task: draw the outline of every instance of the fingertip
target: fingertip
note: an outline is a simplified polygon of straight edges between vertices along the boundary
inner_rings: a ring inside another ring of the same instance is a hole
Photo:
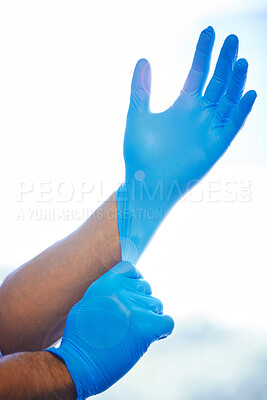
[[[253,99],[253,103],[256,99],[257,97],[257,92],[255,90],[251,90],[247,92],[247,96],[249,96],[252,101]]]
[[[240,72],[243,71],[247,71],[248,67],[248,63],[246,59],[245,58],[241,58],[237,60],[235,64],[235,68],[237,68]]]
[[[255,90],[251,90],[249,91],[244,95],[243,100],[244,101],[249,102],[247,103],[251,103],[253,104],[257,97],[257,94]]]
[[[131,262],[127,261],[122,261],[119,263],[114,267],[113,267],[111,271],[116,274],[129,277],[135,279],[143,278],[141,273],[140,272]]]
[[[151,87],[151,70],[149,62],[145,58],[141,58],[136,64],[132,80],[131,89],[131,95],[130,108],[132,105],[135,109],[140,111],[149,109],[149,103]]]
[[[150,78],[151,72],[151,68],[150,64],[147,59],[143,58],[141,58],[137,63],[135,69],[135,74],[137,73],[142,75],[144,79],[145,77],[147,81],[148,80],[150,81],[145,83],[148,85],[152,82],[150,82],[151,76]]]
[[[223,48],[224,48],[233,60],[236,60],[238,53],[239,41],[238,37],[234,34],[229,34],[231,35],[228,35],[224,42]]]
[[[255,90],[250,90],[244,95],[240,102],[239,106],[240,110],[243,114],[247,114],[250,112],[257,97],[257,94]]]
[[[146,64],[150,65],[147,59],[146,58],[143,58],[139,59],[136,65],[142,67],[140,66],[145,66]]]
[[[211,34],[215,34],[214,28],[212,26],[208,26],[205,30],[211,33]]]
[[[233,34],[231,34],[227,36],[225,40],[227,43],[232,45],[233,46],[237,46],[239,44],[239,40],[237,36],[238,35]]]
[[[214,38],[213,37],[215,34],[215,32],[212,26],[208,26],[208,27],[204,29],[201,33],[202,35],[202,33],[206,33],[210,38]]]
[[[201,33],[198,41],[197,48],[198,50],[205,53],[209,53],[211,51],[210,49],[213,45],[215,37],[215,33],[212,27],[210,25],[208,28],[204,29]]]

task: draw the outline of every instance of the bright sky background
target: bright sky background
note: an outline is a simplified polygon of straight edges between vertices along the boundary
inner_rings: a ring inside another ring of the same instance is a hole
[[[99,2],[58,0],[34,1],[9,1],[0,2],[0,107],[1,111],[0,126],[1,135],[0,160],[1,175],[0,242],[0,262],[3,274],[23,263],[79,226],[83,220],[72,218],[61,220],[57,217],[49,221],[37,219],[42,211],[54,209],[57,215],[64,210],[93,210],[118,187],[124,176],[122,145],[132,72],[138,58],[145,57],[150,61],[152,68],[152,111],[164,110],[172,103],[181,89],[187,74],[200,31],[211,24],[217,32],[212,65],[213,70],[223,39],[232,32],[240,37],[240,57],[247,57],[249,64],[248,89],[256,89],[258,97],[254,110],[246,125],[225,156],[195,190],[176,206],[159,231],[138,265],[154,289],[154,294],[162,299],[166,310],[178,320],[196,315],[201,315],[228,325],[267,330],[267,300],[266,225],[267,132],[266,125],[267,95],[267,57],[266,48],[267,26],[267,8],[264,1],[155,1],[103,1]],[[74,187],[74,197],[67,203],[57,201],[57,192],[61,182],[65,183],[65,197]],[[84,182],[96,188],[80,202],[81,186]],[[38,201],[43,183],[51,191],[45,203]],[[251,184],[251,201],[243,201],[244,187]],[[21,185],[32,190],[20,200]],[[229,182],[232,189],[230,196],[225,189]],[[18,220],[23,212],[24,219]],[[34,218],[29,217],[32,210]]]

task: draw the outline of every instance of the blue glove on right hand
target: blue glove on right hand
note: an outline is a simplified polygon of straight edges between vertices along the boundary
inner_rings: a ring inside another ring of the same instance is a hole
[[[212,78],[203,94],[203,89],[208,74],[214,39],[214,31],[210,26],[201,33],[197,46],[192,66],[181,94],[170,108],[160,113],[152,113],[149,108],[151,77],[150,64],[143,58],[136,65],[132,81],[130,103],[127,119],[124,143],[124,155],[126,171],[125,183],[117,190],[118,217],[121,246],[122,259],[136,263],[153,234],[172,206],[205,175],[226,150],[235,136],[241,128],[256,98],[256,91],[249,91],[242,97],[247,72],[248,62],[244,59],[236,60],[238,48],[238,38],[234,35],[228,36],[224,43]]]
[[[121,262],[111,270],[101,277],[90,286],[81,301],[74,306],[68,316],[60,348],[52,348],[47,350],[61,357],[65,362],[74,382],[79,400],[83,400],[90,396],[100,393],[108,388],[128,372],[146,351],[152,342],[170,335],[174,327],[174,323],[171,317],[162,315],[162,304],[158,299],[151,297],[151,287],[142,277],[138,270],[131,264],[127,262]]]

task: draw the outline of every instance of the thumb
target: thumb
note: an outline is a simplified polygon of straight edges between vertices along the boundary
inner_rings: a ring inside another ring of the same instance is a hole
[[[136,110],[141,111],[149,109],[149,105],[151,86],[151,68],[149,62],[145,59],[140,59],[137,63],[134,72],[132,80],[131,88],[130,107]]]
[[[120,275],[125,277],[134,279],[138,279],[142,278],[142,275],[138,269],[131,263],[127,261],[123,261],[119,263],[108,272],[112,273],[111,272],[117,275]]]

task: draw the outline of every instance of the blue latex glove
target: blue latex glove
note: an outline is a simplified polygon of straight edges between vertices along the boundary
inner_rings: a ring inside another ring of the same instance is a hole
[[[61,344],[58,349],[52,348],[47,350],[59,356],[64,360],[76,387],[78,398],[80,400],[99,393],[107,389],[128,372],[147,350],[151,343],[167,336],[172,332],[174,325],[172,318],[162,314],[163,309],[162,304],[158,299],[152,297],[150,285],[142,277],[138,270],[131,264],[127,262],[121,262],[91,285],[80,302],[73,307],[68,316]]]
[[[125,183],[117,190],[118,219],[121,242],[122,259],[136,263],[156,229],[173,205],[205,175],[226,150],[237,133],[241,128],[256,98],[256,91],[249,91],[242,97],[247,71],[248,63],[244,58],[236,61],[238,49],[238,38],[234,35],[228,36],[223,44],[214,74],[202,96],[202,92],[208,73],[215,35],[212,27],[208,27],[200,35],[191,69],[181,94],[171,107],[162,113],[151,113],[149,106],[151,79],[150,64],[144,58],[138,61],[134,73],[131,88],[131,95],[124,141],[124,155],[126,170]]]

